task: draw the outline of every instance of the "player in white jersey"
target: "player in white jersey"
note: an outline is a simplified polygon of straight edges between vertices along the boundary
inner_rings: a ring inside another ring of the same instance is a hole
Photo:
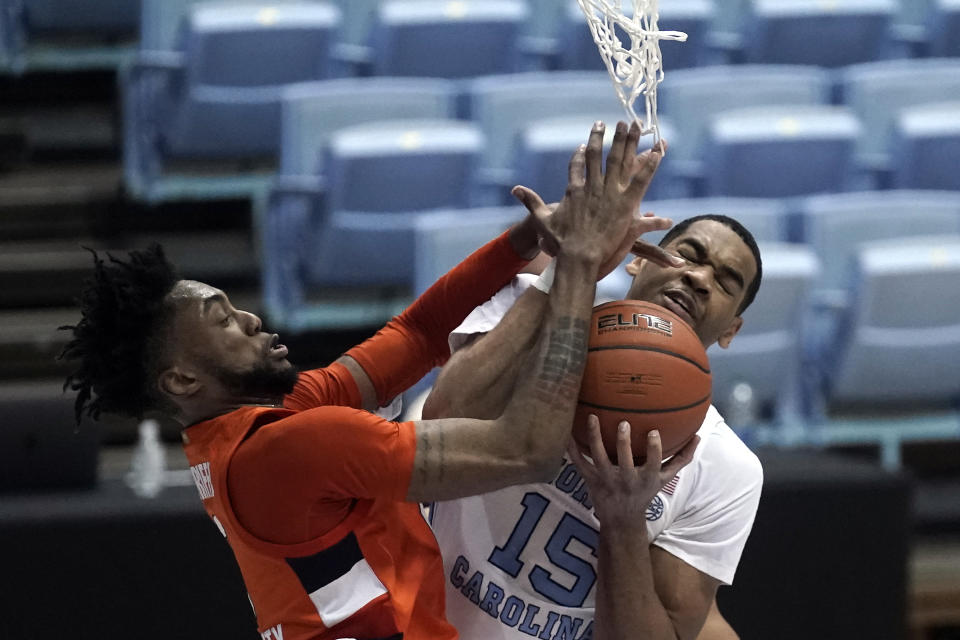
[[[616,468],[592,468],[568,453],[551,483],[519,486],[479,496],[434,504],[430,517],[445,561],[448,617],[466,640],[530,638],[579,640],[588,638],[617,639],[645,630],[652,637],[722,639],[738,637],[716,610],[715,595],[719,584],[731,584],[758,505],[762,482],[761,464],[711,406],[698,433],[700,441],[689,464],[675,475],[662,476],[659,464],[643,465],[632,484],[622,482]],[[684,259],[683,267],[665,267],[639,257],[626,267],[633,280],[626,297],[658,303],[677,313],[694,328],[706,348],[714,343],[726,348],[742,324],[741,312],[753,301],[761,279],[761,260],[753,236],[736,221],[724,216],[702,216],[681,222],[664,237],[660,246]],[[441,373],[424,407],[424,415],[497,415],[508,390],[522,373],[519,363],[535,337],[529,321],[547,296],[529,285],[536,277],[523,275],[468,317],[451,336],[451,349],[458,349]],[[528,207],[543,207],[536,194],[528,195]]]

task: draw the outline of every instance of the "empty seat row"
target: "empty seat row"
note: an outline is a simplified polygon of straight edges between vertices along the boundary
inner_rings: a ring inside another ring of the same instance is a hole
[[[302,0],[337,10],[331,34],[337,45],[328,56],[344,64],[348,74],[465,76],[525,69],[603,69],[577,2],[569,0]],[[689,33],[687,43],[663,42],[665,67],[675,69],[717,62],[755,62],[835,66],[908,55],[918,49],[925,55],[950,56],[960,53],[953,37],[960,14],[952,0],[839,0],[828,3],[806,0],[785,3],[779,0],[672,0],[659,8],[661,28]],[[181,21],[193,22],[191,15],[198,0],[97,0],[80,3],[75,0],[20,0],[8,3],[0,22],[0,43],[10,68],[56,66],[56,59],[38,60],[28,45],[42,44],[52,36],[62,64],[97,61],[69,42],[79,33],[105,46],[122,36],[138,35],[147,46],[170,48]],[[233,31],[271,30],[270,13],[278,3],[235,0],[220,5],[254,4],[266,12],[259,21],[235,20]],[[476,52],[476,56],[437,54],[458,49]]]
[[[821,196],[791,200],[720,198],[649,201],[643,207],[678,221],[704,213],[728,214],[746,224],[760,243],[765,277],[757,299],[744,314],[744,326],[728,349],[712,348],[715,404],[726,408],[745,384],[758,415],[767,421],[823,420],[829,407],[859,406],[875,409],[893,405],[948,408],[960,400],[960,298],[960,193],[895,191]],[[301,226],[270,225],[263,230],[272,240],[265,244],[265,264],[269,315],[286,326],[302,329],[316,321],[343,321],[336,304],[310,302],[330,295],[330,281],[320,279],[316,264],[328,259],[326,251],[336,250],[336,265],[351,287],[384,283],[384,273],[406,274],[407,286],[419,292],[480,244],[522,217],[523,209],[519,206],[398,213],[372,214],[364,226],[362,213],[342,214],[353,219],[353,232],[338,234],[341,247],[316,242],[323,219],[300,219]],[[608,299],[620,298],[630,284],[625,272],[616,271],[599,284],[597,291]],[[662,233],[650,234],[647,240],[658,241]],[[293,254],[303,263],[293,269]]]
[[[341,79],[302,84],[231,87],[188,82],[186,71],[174,71],[179,62],[162,60],[133,69],[124,79],[126,182],[137,197],[159,199],[153,184],[183,161],[217,160],[221,172],[240,172],[235,163],[272,163],[279,152],[282,175],[310,175],[316,171],[290,166],[289,157],[308,158],[311,166],[319,162],[324,139],[337,128],[375,119],[457,117],[476,121],[488,139],[480,167],[482,183],[503,187],[512,183],[513,145],[519,132],[534,120],[579,114],[610,120],[624,117],[605,72],[535,72],[482,77],[463,82],[438,79],[382,78]],[[738,191],[714,184],[703,185],[707,139],[746,134],[730,110],[804,104],[805,109],[767,110],[772,142],[788,143],[813,134],[816,126],[828,126],[833,139],[841,138],[853,188],[890,185],[890,171],[898,169],[894,186],[945,187],[944,179],[922,168],[917,176],[904,166],[905,156],[888,152],[898,141],[893,133],[914,137],[922,134],[908,118],[898,125],[897,116],[903,108],[955,99],[960,89],[960,61],[951,58],[853,65],[833,75],[820,68],[776,65],[720,66],[674,71],[660,87],[660,111],[672,130],[670,157],[663,170],[678,178],[675,195],[714,193],[779,196],[792,193]],[[831,104],[836,98],[850,111],[805,107]],[[748,129],[759,133],[759,120],[746,113]],[[948,115],[932,120],[949,129]],[[187,164],[186,178],[195,167]]]

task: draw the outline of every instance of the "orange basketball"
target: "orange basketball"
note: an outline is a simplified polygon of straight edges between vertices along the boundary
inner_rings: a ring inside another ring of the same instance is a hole
[[[630,422],[634,457],[640,461],[645,458],[647,433],[655,428],[660,431],[664,458],[674,454],[690,440],[700,427],[711,402],[711,373],[705,349],[691,327],[670,310],[648,302],[627,300],[606,303],[595,307],[591,322],[587,363],[582,383],[572,435],[582,451],[589,452],[587,417],[592,413],[599,418],[604,443],[610,459],[616,463],[616,435],[618,422],[625,420]]]

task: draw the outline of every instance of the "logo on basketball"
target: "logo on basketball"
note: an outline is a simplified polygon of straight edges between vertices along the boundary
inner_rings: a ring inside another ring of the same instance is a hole
[[[646,509],[646,520],[651,521],[655,521],[661,518],[664,512],[664,500],[658,495],[656,495]]]
[[[643,313],[621,314],[623,313],[600,315],[597,321],[597,330],[598,334],[606,333],[612,331],[635,330],[651,330],[661,332],[669,336],[673,335],[672,321],[654,315]]]

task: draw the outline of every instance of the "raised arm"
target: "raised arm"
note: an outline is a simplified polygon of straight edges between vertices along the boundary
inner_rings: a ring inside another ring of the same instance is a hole
[[[631,172],[629,181],[622,178],[633,165],[638,134],[620,123],[608,156],[606,176],[601,169],[603,125],[599,123],[593,128],[587,146],[577,150],[571,162],[567,193],[550,226],[558,243],[555,281],[545,301],[542,317],[532,331],[537,334],[523,368],[500,416],[490,421],[458,418],[417,423],[417,451],[407,498],[411,500],[445,499],[476,494],[519,483],[546,479],[560,458],[569,434],[586,356],[587,327],[591,313],[597,277],[603,264],[620,250],[629,234],[636,227],[635,206],[646,190],[662,157],[658,150],[641,155],[640,169]]]
[[[471,417],[491,419],[501,415],[513,390],[524,373],[533,347],[537,342],[541,325],[540,321],[547,304],[547,294],[531,286],[520,296],[498,324],[489,333],[472,336],[471,341],[453,354],[438,376],[423,408],[423,418],[456,417]],[[606,258],[598,274],[598,280],[617,267],[628,252],[643,257],[663,266],[676,266],[677,258],[658,247],[636,238],[644,233],[670,228],[671,220],[647,214],[633,219],[629,231],[615,252]],[[547,235],[551,237],[549,221],[555,205],[546,205],[536,193],[523,187],[515,187],[514,194],[528,209],[535,219],[541,221]],[[632,151],[637,144],[632,136],[638,136],[638,130],[631,127],[619,179],[622,186],[645,171],[646,154],[635,156]],[[645,191],[637,190],[624,194],[626,200],[622,205],[632,211],[637,211]],[[564,214],[565,201],[559,207],[559,216]]]
[[[510,280],[539,250],[537,221],[531,215],[507,232],[479,249],[436,282],[402,313],[371,338],[350,350],[336,361],[347,368],[357,385],[362,399],[361,408],[369,410],[386,405],[433,368],[444,363],[449,355],[446,337],[476,305],[480,304]]]

